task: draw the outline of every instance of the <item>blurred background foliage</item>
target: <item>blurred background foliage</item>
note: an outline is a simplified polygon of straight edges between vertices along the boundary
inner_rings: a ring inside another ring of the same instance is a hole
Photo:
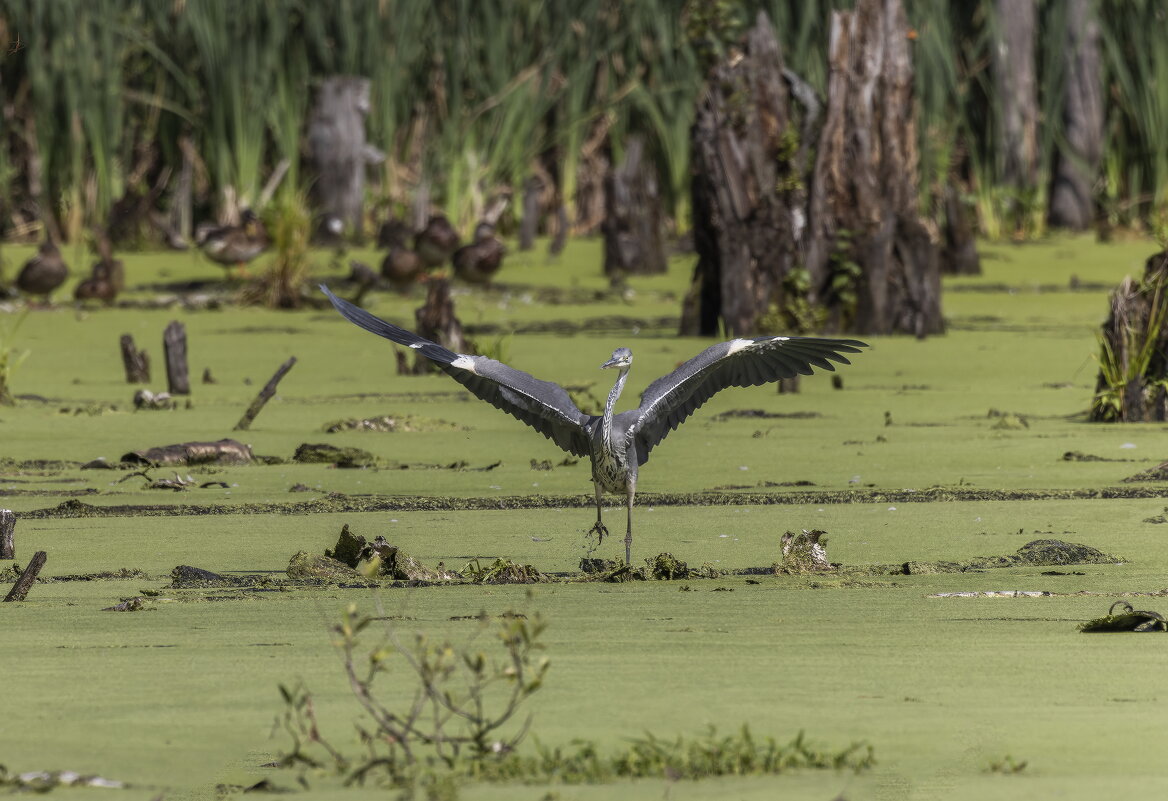
[[[263,185],[282,162],[288,171],[279,191],[303,192],[312,175],[301,168],[305,123],[319,78],[348,73],[371,79],[368,140],[389,156],[370,175],[367,207],[374,218],[405,211],[420,193],[467,233],[493,195],[518,191],[533,174],[544,178],[577,233],[592,233],[600,222],[590,201],[631,132],[644,137],[660,177],[668,213],[678,230],[689,226],[689,130],[705,74],[761,9],[774,23],[788,67],[822,94],[825,89],[830,12],[851,5],[841,0],[435,0],[423,3],[410,0],[155,0],[10,0],[0,7],[0,235],[31,236],[43,220],[70,239],[91,224],[107,222],[126,198],[143,199],[163,213],[180,178],[190,186],[195,218],[228,221],[261,198]],[[1065,2],[1036,0],[1039,22],[1035,53],[1039,114],[1039,172],[1036,184],[1022,192],[1002,180],[1001,114],[991,68],[999,5],[989,0],[906,0],[919,112],[921,209],[935,219],[945,185],[957,183],[983,234],[993,237],[1041,235],[1054,153],[1062,140]],[[1095,192],[1102,223],[1157,230],[1168,216],[1168,49],[1161,44],[1167,5],[1159,0],[1099,0],[1091,6],[1101,34],[1105,119],[1104,152]]]

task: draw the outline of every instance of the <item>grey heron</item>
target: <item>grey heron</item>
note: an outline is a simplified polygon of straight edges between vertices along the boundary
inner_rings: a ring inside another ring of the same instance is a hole
[[[476,396],[534,428],[565,451],[591,460],[598,518],[592,528],[601,542],[608,532],[602,521],[602,493],[624,493],[627,502],[626,563],[631,563],[632,513],[639,467],[647,462],[652,449],[714,394],[729,386],[755,386],[813,372],[813,365],[834,372],[833,362],[851,364],[843,353],[857,353],[867,344],[856,340],[774,336],[735,339],[713,345],[647,387],[638,408],[615,414],[616,403],[625,385],[633,359],[630,348],[618,348],[600,368],[619,370],[601,416],[581,413],[562,386],[544,381],[485,356],[460,354],[377,317],[335,296],[324,285],[320,287],[343,317],[365,330],[420,352]]]

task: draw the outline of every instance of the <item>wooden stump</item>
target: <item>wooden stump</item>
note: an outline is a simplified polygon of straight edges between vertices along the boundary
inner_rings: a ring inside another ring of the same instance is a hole
[[[959,182],[956,176],[951,176],[950,181],[944,189],[944,223],[942,229],[942,248],[939,259],[942,271],[947,274],[964,275],[981,275],[980,258],[976,248],[976,235],[971,217],[973,212],[962,199]]]
[[[28,566],[23,572],[7,595],[2,601],[7,602],[18,602],[24,600],[36,580],[37,576],[47,560],[47,554],[43,551],[37,551]]]
[[[798,166],[799,127],[783,74],[783,60],[769,20],[761,11],[745,42],[745,52],[740,59],[723,62],[713,69],[700,98],[691,134],[692,196],[695,247],[698,257],[693,286],[683,311],[681,331],[684,335],[716,335],[721,320],[727,333],[737,336],[754,332],[757,322],[771,304],[783,305],[783,282],[796,263],[796,248],[804,217],[804,189]]]
[[[187,343],[185,327],[180,321],[172,321],[164,331],[163,344],[167,371],[168,389],[171,395],[190,395],[190,390],[187,357]]]
[[[1067,0],[1066,40],[1062,49],[1065,74],[1063,114],[1065,137],[1055,152],[1048,219],[1051,225],[1082,231],[1092,227],[1096,217],[1094,184],[1097,178],[1103,150],[1104,118],[1103,75],[1099,25],[1092,0]]]
[[[1168,393],[1164,390],[1168,376],[1168,333],[1165,323],[1168,318],[1168,251],[1147,259],[1143,279],[1138,282],[1127,276],[1111,295],[1109,316],[1102,326],[1102,345],[1099,360],[1100,368],[1089,416],[1092,422],[1130,422],[1163,421],[1168,419]]]
[[[10,560],[15,559],[15,554],[14,531],[16,519],[15,513],[10,510],[4,509],[0,509],[0,559],[5,560]]]
[[[912,94],[912,69],[905,16],[900,0],[858,0],[854,11],[832,13],[827,102],[811,183],[808,225],[804,242],[812,306],[825,310],[828,328],[864,334],[908,333],[918,336],[942,332],[938,251],[917,211],[917,137]]]
[[[537,176],[530,176],[524,183],[522,205],[523,210],[519,233],[519,251],[525,251],[533,249],[540,219],[541,197],[543,190],[543,181]]]
[[[365,118],[370,108],[370,81],[366,78],[350,76],[334,76],[325,79],[320,86],[308,125],[308,145],[314,172],[312,182],[314,199],[320,214],[326,223],[334,220],[349,229],[359,240],[363,234],[363,208],[366,165],[384,160],[384,155],[365,142]]]
[[[120,339],[121,352],[127,383],[136,384],[150,383],[150,366],[149,357],[145,350],[138,350],[131,334],[123,334]]]
[[[1003,154],[999,178],[1002,185],[1011,189],[1015,198],[1034,197],[1037,190],[1040,159],[1038,133],[1039,108],[1036,57],[1036,35],[1038,28],[1037,0],[995,0],[995,34],[990,44],[994,96],[1000,110],[997,131],[999,139],[998,152]],[[1027,211],[1023,203],[1015,202],[1007,211],[1015,228],[1020,228],[1026,224],[1022,217]]]
[[[461,323],[455,315],[453,302],[450,295],[450,285],[448,279],[434,278],[428,284],[426,303],[415,312],[417,334],[457,353],[466,353],[468,349]],[[419,354],[415,358],[414,373],[421,374],[433,369],[433,362]]]
[[[657,274],[666,272],[665,223],[655,166],[645,160],[643,143],[640,137],[633,135],[626,144],[625,157],[620,165],[609,170],[605,180],[605,218],[602,227],[604,235],[604,273],[612,279],[633,274]]]

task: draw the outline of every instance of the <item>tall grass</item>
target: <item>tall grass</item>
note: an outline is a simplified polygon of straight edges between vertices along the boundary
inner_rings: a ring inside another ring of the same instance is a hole
[[[0,6],[0,31],[6,39],[1,90],[13,111],[0,156],[0,168],[16,179],[2,190],[21,204],[31,200],[53,212],[73,230],[103,219],[133,176],[145,147],[157,147],[163,162],[176,171],[181,163],[179,137],[190,137],[199,153],[198,214],[228,219],[258,200],[260,188],[280,161],[289,161],[288,185],[301,190],[300,139],[315,80],[331,74],[358,74],[371,78],[370,141],[388,154],[380,179],[370,184],[375,206],[404,206],[421,184],[451,217],[468,228],[492,193],[518,190],[536,162],[553,153],[562,201],[572,207],[584,148],[599,131],[614,160],[634,132],[648,144],[672,213],[681,221],[688,215],[689,129],[705,72],[708,44],[686,26],[696,16],[723,20],[727,40],[765,9],[775,26],[787,66],[821,92],[826,78],[827,28],[832,10],[853,5],[849,0],[649,0],[633,3],[613,0],[337,0],[328,4],[301,0],[159,0],[13,0]],[[988,66],[996,28],[992,1],[904,0],[917,64],[923,210],[931,211],[939,189],[959,171],[970,180],[985,233],[1040,235],[1051,159],[1062,141],[1061,96],[1065,4],[1058,0],[1038,0],[1042,23],[1037,41],[1042,160],[1038,183],[1026,198],[1002,186],[995,120],[1001,115]],[[1158,43],[1168,10],[1159,0],[1100,0],[1098,8],[1110,98],[1101,195],[1114,219],[1125,224],[1168,216],[1168,151],[1159,142],[1168,120],[1168,50]],[[38,158],[43,180],[30,188],[29,164]]]

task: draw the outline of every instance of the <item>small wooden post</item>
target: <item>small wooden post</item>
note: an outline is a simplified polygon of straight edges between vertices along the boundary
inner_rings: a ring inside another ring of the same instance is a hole
[[[13,586],[8,595],[4,598],[4,602],[23,601],[26,597],[47,559],[47,554],[43,551],[37,551],[31,562]]]
[[[14,532],[16,517],[12,510],[0,509],[0,559],[9,560],[15,559]]]
[[[297,361],[294,355],[281,366],[265,385],[234,428],[234,430],[248,430],[255,418],[270,399],[275,394],[278,383]]]
[[[185,327],[180,321],[172,321],[165,330],[163,339],[168,383],[168,390],[171,395],[190,395],[190,389],[187,360],[187,343]]]
[[[520,225],[519,244],[519,251],[526,251],[533,249],[539,223],[540,209],[540,198],[543,188],[543,181],[538,176],[532,176],[525,180],[522,204],[523,212]]]
[[[131,334],[122,334],[120,341],[122,356],[127,382],[132,384],[149,383],[150,379],[150,366],[148,353],[137,348]]]

